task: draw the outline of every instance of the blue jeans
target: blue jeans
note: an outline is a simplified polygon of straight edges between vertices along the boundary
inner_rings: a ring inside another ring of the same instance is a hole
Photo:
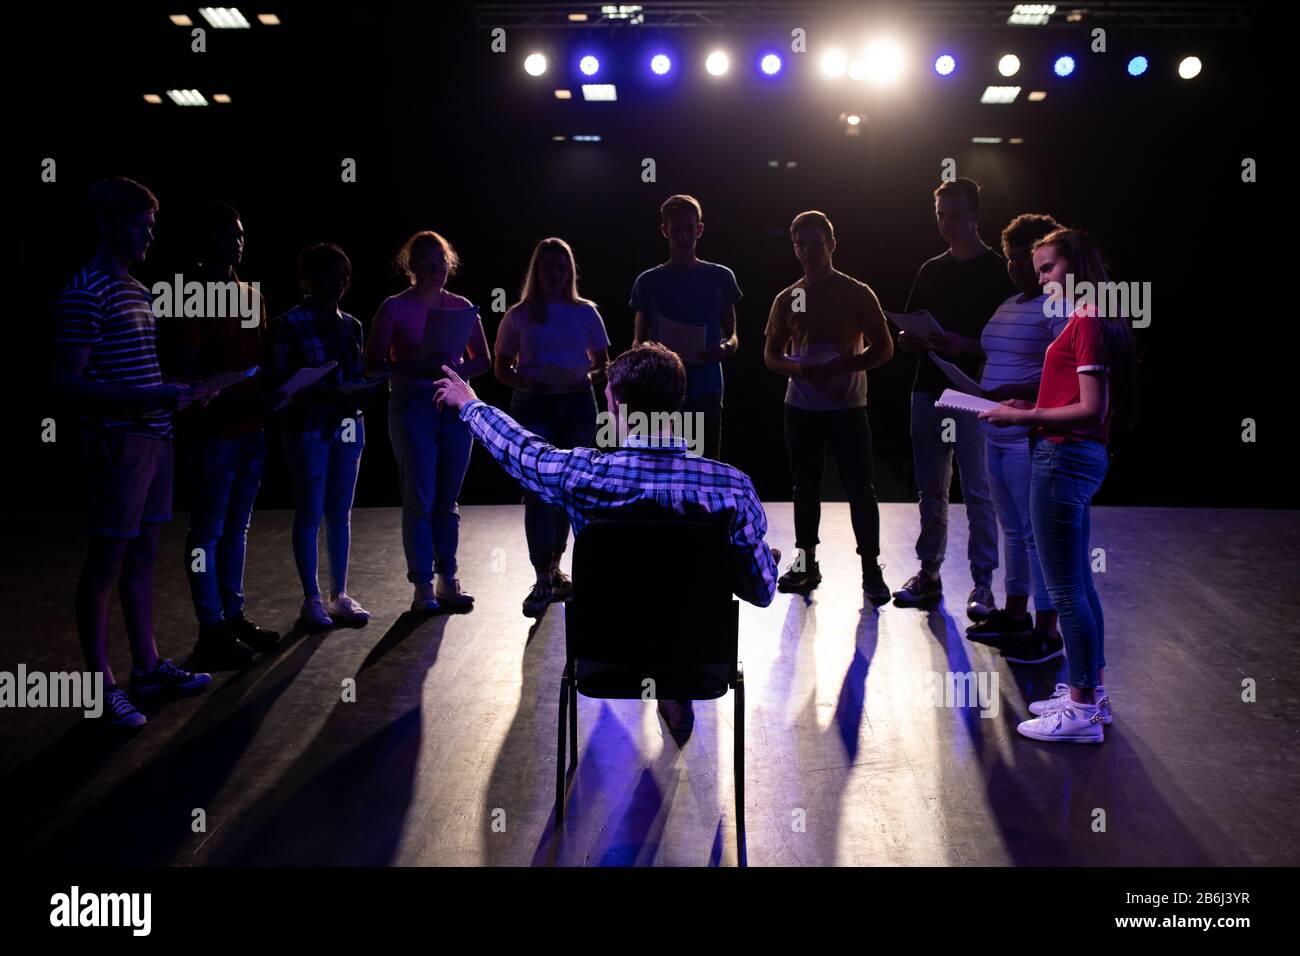
[[[1012,444],[999,444],[987,439],[986,462],[990,489],[1003,535],[1003,554],[1005,570],[1005,591],[1008,596],[1026,596],[1032,592],[1036,610],[1040,612],[1053,610],[1034,539],[1030,509],[1031,464],[1029,442],[1026,438]]]
[[[911,435],[919,496],[921,530],[916,543],[916,553],[925,571],[937,574],[946,556],[948,524],[948,508],[954,456],[957,462],[969,529],[968,558],[974,585],[991,587],[993,571],[997,568],[997,518],[990,495],[985,462],[985,438],[975,415],[936,408],[934,402],[937,396],[915,391],[912,398]],[[955,442],[944,442],[945,419],[952,419]]]
[[[523,427],[557,448],[594,447],[597,424],[597,413],[594,391],[589,388],[580,392],[555,394],[514,391],[509,414]],[[552,556],[564,553],[571,525],[564,511],[545,503],[531,493],[525,493],[525,530],[530,560],[536,569],[549,566]]]
[[[248,531],[255,499],[261,484],[266,456],[265,433],[259,429],[229,439],[203,438],[195,451],[195,471],[192,484],[194,495],[186,538],[184,559],[197,618],[201,624],[212,624],[241,615],[244,605],[243,582]],[[195,571],[195,549],[202,549],[204,571]]]
[[[346,591],[350,538],[350,515],[365,438],[363,420],[357,416],[353,441],[343,441],[344,431],[341,425],[330,439],[304,438],[286,430],[281,437],[293,488],[295,511],[292,535],[293,551],[304,594],[308,598],[319,596],[317,544],[322,517],[326,525],[326,540],[333,594]]]
[[[1103,482],[1109,463],[1106,448],[1096,440],[1060,443],[1039,439],[1033,446],[1030,504],[1034,536],[1049,593],[1057,610],[1067,658],[1069,686],[1081,689],[1094,689],[1099,683],[1098,672],[1104,668],[1104,615],[1092,581],[1089,545],[1090,525],[1090,501]]]
[[[449,578],[456,575],[459,532],[458,498],[469,462],[474,440],[468,427],[449,406],[439,411],[433,400],[433,385],[393,383],[389,406],[389,432],[398,466],[401,498],[403,503],[402,534],[409,581],[420,585],[433,581],[436,560],[437,572]]]

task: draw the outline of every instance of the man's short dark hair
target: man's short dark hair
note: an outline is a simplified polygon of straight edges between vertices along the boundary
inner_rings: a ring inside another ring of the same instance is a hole
[[[322,242],[304,248],[300,253],[298,259],[298,271],[300,280],[310,288],[326,276],[328,270],[337,264],[342,263],[351,275],[351,261],[342,248],[335,244]]]
[[[677,212],[690,212],[695,216],[697,223],[702,222],[702,206],[695,197],[685,194],[676,194],[671,196],[660,205],[661,224],[667,224],[670,216]]]
[[[1014,218],[1003,230],[1001,236],[1002,249],[1005,256],[1009,257],[1011,247],[1029,247],[1039,240],[1061,227],[1050,215],[1042,214],[1025,213]]]
[[[644,342],[633,346],[616,357],[610,364],[607,372],[609,385],[616,401],[626,406],[629,412],[639,411],[647,414],[678,411],[685,397],[687,382],[685,367],[677,354],[660,343]]]
[[[834,230],[831,221],[827,215],[819,210],[808,210],[797,215],[792,221],[790,227],[790,232],[792,239],[800,227],[807,225],[821,230],[829,243],[834,241]]]
[[[87,196],[87,208],[95,224],[116,225],[134,216],[144,213],[157,211],[159,207],[157,199],[147,187],[126,177],[110,177],[96,182],[90,189]]]
[[[978,214],[980,202],[980,187],[975,180],[964,177],[959,177],[943,183],[933,192],[936,199],[945,196],[965,199],[969,210],[973,214]]]

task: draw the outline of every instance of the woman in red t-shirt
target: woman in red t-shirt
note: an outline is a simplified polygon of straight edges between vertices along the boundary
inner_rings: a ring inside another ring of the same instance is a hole
[[[1037,403],[1012,400],[979,415],[996,425],[1029,425],[1032,445],[1031,513],[1034,535],[1048,590],[1058,613],[1067,656],[1068,684],[1059,684],[1053,697],[1029,705],[1035,717],[1018,725],[1019,733],[1037,740],[1099,744],[1104,738],[1102,726],[1111,722],[1110,702],[1104,686],[1104,618],[1091,576],[1089,541],[1091,500],[1102,483],[1108,467],[1107,441],[1115,410],[1130,408],[1136,352],[1129,318],[1105,315],[1088,303],[1077,308],[1064,296],[1067,287],[1080,294],[1090,289],[1094,303],[1109,299],[1101,294],[1108,280],[1099,250],[1085,233],[1061,228],[1042,238],[1033,248],[1034,267],[1048,297],[1044,309],[1069,309],[1071,319],[1046,352]]]

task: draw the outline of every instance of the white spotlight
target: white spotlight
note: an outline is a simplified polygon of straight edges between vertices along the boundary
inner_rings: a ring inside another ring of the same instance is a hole
[[[838,78],[844,74],[847,66],[845,54],[840,49],[830,49],[823,54],[820,60],[820,69],[825,76],[831,78]]]
[[[1178,69],[1179,76],[1184,79],[1191,79],[1197,76],[1201,72],[1202,64],[1198,57],[1191,56],[1183,59],[1180,63]]]
[[[540,53],[532,53],[524,60],[524,68],[527,73],[532,76],[540,76],[544,74],[547,68],[547,61],[545,56]]]
[[[729,57],[725,52],[720,50],[710,53],[706,60],[706,69],[708,73],[714,76],[721,76],[726,74],[729,69]]]
[[[865,52],[866,78],[872,84],[878,86],[889,86],[897,82],[902,73],[904,57],[901,46],[895,41],[888,39],[881,39],[870,42]]]
[[[998,69],[1000,74],[1005,77],[1010,77],[1015,75],[1019,71],[1021,63],[1018,57],[1013,54],[1006,54],[998,61]]]

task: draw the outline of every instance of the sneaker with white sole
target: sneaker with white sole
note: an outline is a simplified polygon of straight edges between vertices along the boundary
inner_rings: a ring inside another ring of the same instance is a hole
[[[333,626],[334,622],[325,609],[324,602],[319,594],[305,599],[300,614],[300,619],[306,628],[313,631],[325,630]]]
[[[417,612],[436,612],[440,610],[440,604],[435,594],[433,582],[416,583],[414,587],[414,594],[410,610]]]
[[[458,578],[453,577],[449,580],[439,580],[436,594],[437,600],[448,610],[454,613],[464,613],[472,610],[474,606],[474,597],[463,591]]]
[[[1043,715],[1021,722],[1017,727],[1018,732],[1025,737],[1046,742],[1085,743],[1100,743],[1104,742],[1103,718],[1099,707],[1071,701],[1061,707]]]
[[[1053,694],[1048,699],[1032,702],[1028,706],[1028,710],[1032,714],[1041,716],[1062,708],[1071,703],[1068,684],[1057,683]],[[1110,700],[1106,693],[1104,685],[1098,685],[1095,690],[1097,698],[1097,705],[1102,715],[1102,724],[1107,725],[1111,724],[1113,719]]]
[[[370,618],[370,614],[344,591],[330,598],[326,604],[326,609],[333,622],[358,625],[365,624]]]
[[[125,690],[116,686],[106,691],[105,702],[105,712],[109,715],[111,725],[117,727],[132,728],[142,726],[147,723],[147,718],[134,706]]]

